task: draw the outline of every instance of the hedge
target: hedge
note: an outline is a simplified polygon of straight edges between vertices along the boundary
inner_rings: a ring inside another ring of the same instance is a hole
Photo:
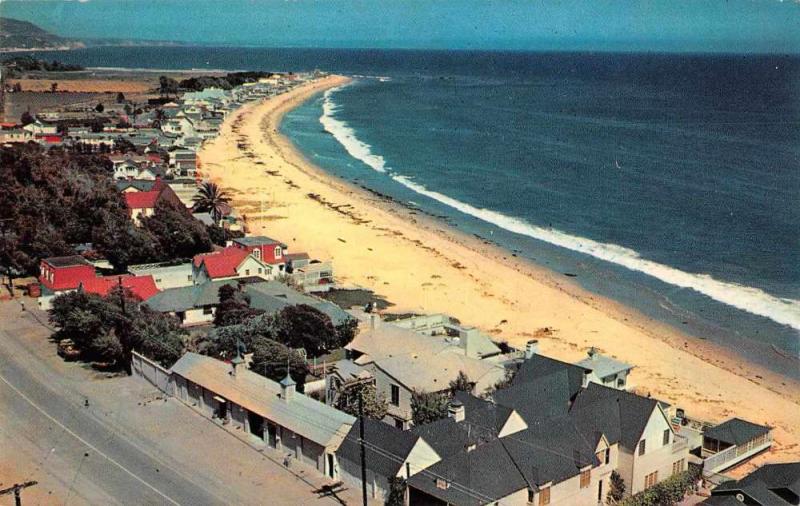
[[[689,470],[676,474],[661,482],[620,502],[620,506],[673,506],[682,500],[688,492],[692,491],[698,478],[698,470],[689,468]]]

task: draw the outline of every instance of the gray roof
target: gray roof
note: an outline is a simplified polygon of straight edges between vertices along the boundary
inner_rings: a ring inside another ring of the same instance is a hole
[[[249,236],[247,237],[237,238],[233,240],[233,242],[244,246],[259,246],[265,244],[282,244],[282,242],[265,236]]]
[[[588,357],[578,362],[577,365],[591,370],[597,377],[602,378],[631,370],[633,366],[598,353],[593,348]]]
[[[129,188],[134,188],[139,191],[150,191],[152,188],[155,182],[154,180],[117,180],[115,184],[118,191],[123,191]]]
[[[496,403],[515,409],[528,424],[537,419],[562,415],[568,412],[571,395],[570,382],[566,371],[560,370],[539,378],[538,381],[513,383],[511,387],[494,392],[492,396]]]
[[[82,265],[91,265],[85,258],[79,255],[72,255],[70,256],[54,257],[46,258],[45,261],[49,264],[54,267],[66,267]]]
[[[624,391],[596,384],[591,382],[575,399],[570,412],[576,419],[576,423],[587,431],[598,431],[604,433],[611,444],[618,442],[627,449],[633,450],[637,445],[653,411],[658,408],[658,401],[652,398],[648,398]]]
[[[765,506],[797,505],[800,501],[800,462],[794,463],[772,464],[765,465],[738,481],[730,481],[723,483],[712,491],[712,497],[702,503],[717,506],[726,506],[730,504],[743,504],[739,502],[731,502],[739,492],[750,499],[746,504]]]
[[[403,463],[419,440],[419,436],[411,432],[402,430],[380,421],[364,418],[364,439],[367,443],[366,448],[366,458],[367,468],[384,477],[396,476],[402,469]],[[360,447],[359,443],[360,433],[359,423],[356,419],[349,433],[336,452],[337,458],[360,464]]]
[[[571,397],[578,393],[583,383],[583,379],[586,369],[578,365],[572,364],[538,354],[534,354],[531,358],[525,360],[521,365],[513,380],[513,385],[518,385],[524,383],[536,383],[540,378],[551,375],[553,372],[564,373],[568,383],[569,395]]]
[[[213,281],[191,286],[171,288],[164,290],[146,300],[145,304],[155,311],[164,312],[178,312],[206,306],[213,306],[219,304],[219,288],[225,285],[237,286],[240,281],[250,284],[266,282],[262,279],[254,277],[231,280]]]
[[[705,430],[703,434],[704,438],[708,438],[712,439],[733,445],[740,446],[758,437],[770,432],[771,428],[768,426],[763,426],[738,418],[732,418],[718,425]]]
[[[246,287],[246,292],[251,298],[251,308],[259,309],[271,314],[275,313],[287,306],[302,304],[308,305],[327,315],[335,327],[353,318],[350,314],[331,302],[302,293],[278,281],[269,281],[264,283],[251,284]]]
[[[297,392],[289,400],[280,398],[281,386],[276,382],[246,369],[242,369],[234,376],[230,375],[231,365],[213,358],[189,352],[183,355],[171,368],[171,374],[183,377],[225,399],[238,405],[329,449],[337,449],[356,419],[345,413]]]

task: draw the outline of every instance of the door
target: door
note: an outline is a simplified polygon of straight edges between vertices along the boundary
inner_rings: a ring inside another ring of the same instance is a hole
[[[599,505],[603,503],[603,481],[601,478],[598,482],[598,495],[597,499]]]
[[[259,415],[255,413],[248,411],[248,421],[250,433],[258,437],[263,440],[264,438],[264,419]]]
[[[268,442],[269,446],[273,448],[277,448],[277,429],[275,425],[271,423],[267,423]]]
[[[327,472],[328,476],[332,479],[335,478],[335,472],[334,463],[335,463],[333,454],[326,454],[327,460]]]

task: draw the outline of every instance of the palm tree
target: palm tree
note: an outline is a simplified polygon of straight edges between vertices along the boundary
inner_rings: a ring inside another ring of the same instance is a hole
[[[215,224],[218,224],[223,214],[225,209],[230,201],[228,194],[215,183],[206,181],[202,183],[199,189],[198,194],[194,196],[193,200],[194,204],[193,209],[198,212],[209,212]]]

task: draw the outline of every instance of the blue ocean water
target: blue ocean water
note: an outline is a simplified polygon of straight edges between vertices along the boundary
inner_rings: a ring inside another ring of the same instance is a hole
[[[74,61],[95,66],[301,70],[316,68],[358,76],[354,84],[315,98],[286,116],[282,129],[312,161],[334,174],[446,218],[455,227],[486,238],[558,272],[569,273],[587,289],[612,298],[699,337],[716,341],[780,372],[800,378],[797,358],[800,348],[800,58],[785,56],[537,53],[160,48],[99,48],[65,54]]]

